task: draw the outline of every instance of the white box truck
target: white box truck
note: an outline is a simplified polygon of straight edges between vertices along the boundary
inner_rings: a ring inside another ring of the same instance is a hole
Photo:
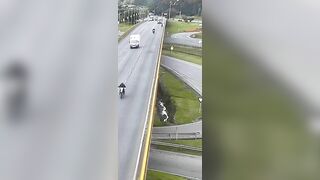
[[[129,44],[130,44],[130,48],[138,48],[140,43],[140,35],[138,34],[133,34],[135,35],[130,35]]]

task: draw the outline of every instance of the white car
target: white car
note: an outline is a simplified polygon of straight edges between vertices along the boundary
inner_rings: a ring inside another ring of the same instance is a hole
[[[130,44],[130,48],[139,48],[140,42],[140,35],[138,34],[133,34],[135,35],[130,35],[129,44]]]

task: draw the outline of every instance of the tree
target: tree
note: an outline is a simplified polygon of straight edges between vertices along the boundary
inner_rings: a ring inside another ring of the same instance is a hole
[[[176,9],[177,12],[181,11],[181,13],[186,15],[189,16],[196,16],[201,15],[202,7],[202,0],[182,0],[176,1],[178,0],[136,0],[137,3],[143,3],[148,6],[150,11],[155,11],[156,14],[160,14],[164,12],[168,12],[169,10],[170,5],[170,1],[172,2],[172,9]]]

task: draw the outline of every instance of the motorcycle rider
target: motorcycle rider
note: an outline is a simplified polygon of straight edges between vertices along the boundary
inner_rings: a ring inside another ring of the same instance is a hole
[[[152,29],[153,35],[155,32],[155,28]]]
[[[125,89],[126,87],[124,83],[123,82],[118,86],[119,90],[119,92],[120,94],[123,90],[123,94],[125,94]]]

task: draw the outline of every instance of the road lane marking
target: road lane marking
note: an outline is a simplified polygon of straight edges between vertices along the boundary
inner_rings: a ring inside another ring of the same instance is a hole
[[[146,137],[145,146],[142,159],[142,164],[140,170],[139,175],[137,179],[141,180],[145,180],[147,172],[147,168],[149,155],[150,146],[151,142],[151,138],[153,122],[154,108],[156,100],[157,89],[158,85],[159,73],[162,49],[163,44],[164,34],[165,30],[163,30],[161,39],[160,43],[161,42],[158,54],[158,58],[157,65],[154,77],[155,77],[153,82],[152,91],[153,91],[151,94],[152,100],[150,101],[151,97],[149,100],[149,106],[148,104],[149,109],[147,115],[147,121],[145,122],[149,122]]]

